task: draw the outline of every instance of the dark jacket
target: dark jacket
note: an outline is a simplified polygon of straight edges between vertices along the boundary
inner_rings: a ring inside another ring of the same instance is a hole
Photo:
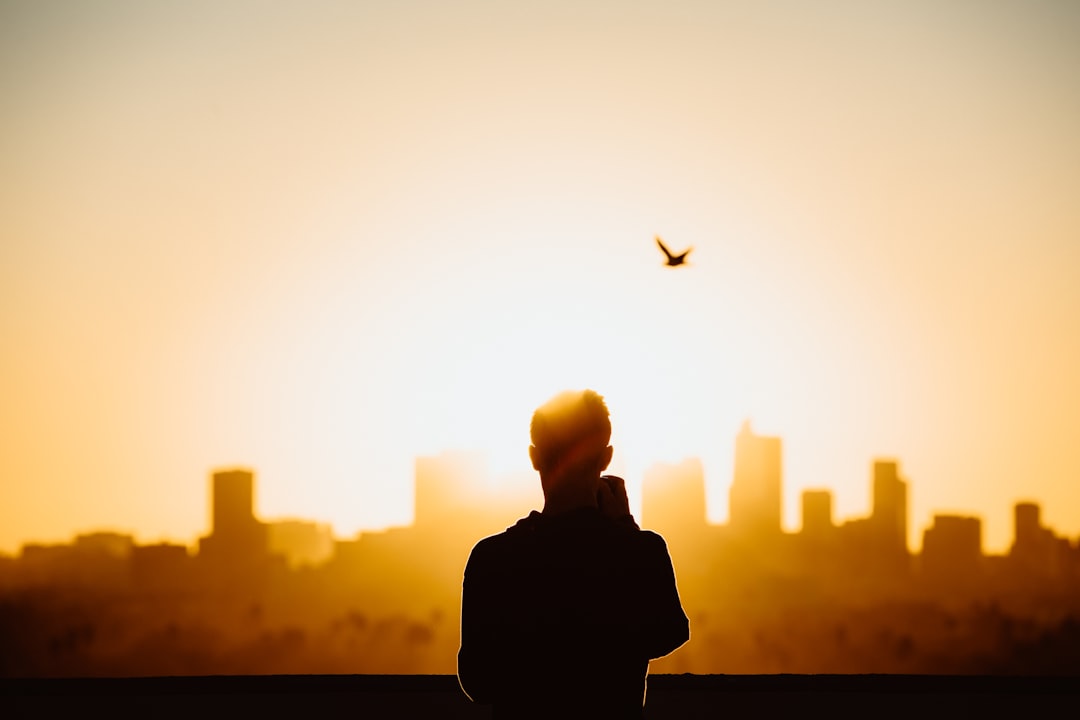
[[[482,539],[472,550],[464,575],[458,677],[463,690],[473,701],[493,704],[493,717],[634,717],[641,718],[649,660],[671,653],[689,638],[689,623],[682,609],[666,544],[658,534],[638,529],[631,516],[617,521],[590,507],[553,516],[534,512],[501,534]]]

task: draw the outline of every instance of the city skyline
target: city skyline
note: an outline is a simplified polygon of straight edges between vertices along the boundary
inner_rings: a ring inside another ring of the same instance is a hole
[[[686,501],[669,507],[665,528],[679,527],[670,517],[699,515],[706,524],[751,534],[803,534],[809,531],[820,532],[823,527],[840,527],[870,518],[880,520],[882,498],[893,506],[895,534],[905,552],[921,553],[924,534],[943,518],[970,519],[978,524],[979,552],[983,555],[1005,555],[1016,541],[1020,507],[1027,513],[1026,524],[1047,528],[1054,534],[1061,529],[1041,522],[1046,508],[1037,497],[1018,496],[1009,507],[1010,531],[1005,547],[987,546],[984,517],[963,508],[934,508],[922,523],[910,516],[909,505],[912,483],[902,472],[900,458],[873,458],[867,484],[869,501],[862,514],[836,515],[834,489],[824,485],[801,488],[795,509],[799,522],[794,526],[782,520],[787,510],[783,492],[783,439],[754,433],[750,420],[745,420],[735,439],[735,465],[728,491],[733,498],[727,516],[718,522],[710,511],[705,471],[700,459],[692,456],[675,462],[656,462],[648,466],[642,477],[628,483],[631,508],[639,523],[647,519],[645,505],[666,493],[657,494],[656,485],[672,482]],[[151,534],[154,543],[181,544],[196,550],[204,541],[203,531],[226,527],[236,519],[236,508],[252,522],[297,530],[318,528],[328,542],[399,527],[409,527],[455,512],[466,514],[508,507],[516,508],[521,515],[544,506],[538,478],[522,472],[510,483],[492,483],[483,453],[448,449],[440,454],[415,458],[412,479],[414,491],[411,519],[395,526],[362,529],[348,535],[339,532],[323,519],[286,513],[267,519],[258,511],[253,482],[258,473],[254,467],[240,464],[210,470],[211,492],[207,526],[188,539]],[[137,535],[127,529],[95,526],[73,530],[63,539],[23,539],[12,555],[29,545],[59,545],[74,537],[118,533],[135,539]],[[453,486],[447,486],[442,474],[448,461],[460,467]],[[688,487],[682,468],[690,468],[690,476],[700,479]],[[233,492],[222,492],[221,483],[241,483]],[[519,517],[509,514],[502,518],[508,527]],[[1073,533],[1063,532],[1062,536],[1070,539]]]
[[[248,468],[222,468],[212,472],[206,499],[211,522],[195,548],[171,543],[142,544],[119,532],[83,533],[64,545],[25,545],[18,558],[0,558],[0,618],[8,638],[0,650],[0,677],[338,673],[452,673],[458,646],[462,574],[472,546],[530,506],[529,497],[498,493],[477,483],[476,458],[459,452],[418,459],[415,468],[415,520],[406,526],[339,539],[315,522],[263,520],[256,511],[256,474]],[[701,463],[692,459],[654,467],[645,481],[641,526],[661,532],[673,562],[681,604],[691,622],[690,642],[649,665],[652,672],[699,673],[1073,674],[1078,668],[1080,544],[1043,524],[1039,505],[1020,502],[1013,507],[1014,540],[1005,555],[984,554],[978,517],[938,513],[923,533],[923,547],[914,553],[903,540],[909,487],[896,461],[877,460],[872,468],[873,504],[865,516],[835,523],[827,491],[805,491],[800,531],[786,533],[778,526],[777,438],[756,436],[745,426],[739,435],[738,500],[728,525],[708,523]]]
[[[1016,499],[1039,498],[1045,521],[1073,537],[1080,533],[1080,191],[1080,4],[1064,1],[929,2],[644,0],[624,8],[603,0],[558,0],[525,8],[489,0],[360,4],[346,0],[277,4],[250,0],[50,3],[0,0],[0,452],[0,550],[97,524],[130,529],[141,537],[192,538],[208,521],[196,485],[207,469],[241,463],[259,468],[261,512],[322,518],[342,534],[402,524],[410,517],[413,459],[451,448],[484,451],[494,478],[525,472],[531,411],[562,388],[594,388],[612,408],[614,465],[635,492],[651,462],[701,458],[711,520],[727,517],[734,436],[743,420],[784,441],[783,527],[796,528],[801,490],[830,486],[837,516],[862,514],[871,499],[866,476],[874,457],[898,457],[913,486],[908,511],[921,524],[937,511],[978,513],[989,548],[1005,549]],[[674,249],[694,248],[685,266],[667,267],[654,238]]]

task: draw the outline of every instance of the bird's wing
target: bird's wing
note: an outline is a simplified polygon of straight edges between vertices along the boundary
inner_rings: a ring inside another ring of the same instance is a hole
[[[668,259],[672,259],[674,257],[670,251],[664,244],[659,236],[656,236],[656,241],[659,247],[664,253]]]

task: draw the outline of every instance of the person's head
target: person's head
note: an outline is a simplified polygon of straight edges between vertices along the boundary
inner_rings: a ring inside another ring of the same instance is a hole
[[[539,472],[545,497],[550,499],[553,494],[575,495],[585,498],[595,497],[599,477],[611,461],[613,449],[610,445],[611,427],[608,409],[602,397],[593,390],[560,392],[533,413],[530,430],[531,440],[530,455],[534,468]]]

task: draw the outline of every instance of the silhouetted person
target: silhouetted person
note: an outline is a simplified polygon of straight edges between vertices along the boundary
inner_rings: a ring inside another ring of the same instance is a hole
[[[655,240],[666,257],[666,266],[677,266],[685,264],[686,260],[686,257],[693,248],[689,248],[681,253],[677,254],[672,253],[669,249],[663,242],[659,236],[656,236]]]
[[[473,701],[493,705],[493,718],[642,718],[648,660],[666,655],[689,639],[688,619],[682,609],[666,544],[658,534],[640,530],[630,512],[622,479],[601,475],[611,460],[609,412],[602,398],[592,390],[563,392],[535,411],[532,419],[530,456],[541,482],[545,500],[543,512],[533,512],[502,533],[481,540],[471,552],[464,575],[458,676],[462,688]]]

